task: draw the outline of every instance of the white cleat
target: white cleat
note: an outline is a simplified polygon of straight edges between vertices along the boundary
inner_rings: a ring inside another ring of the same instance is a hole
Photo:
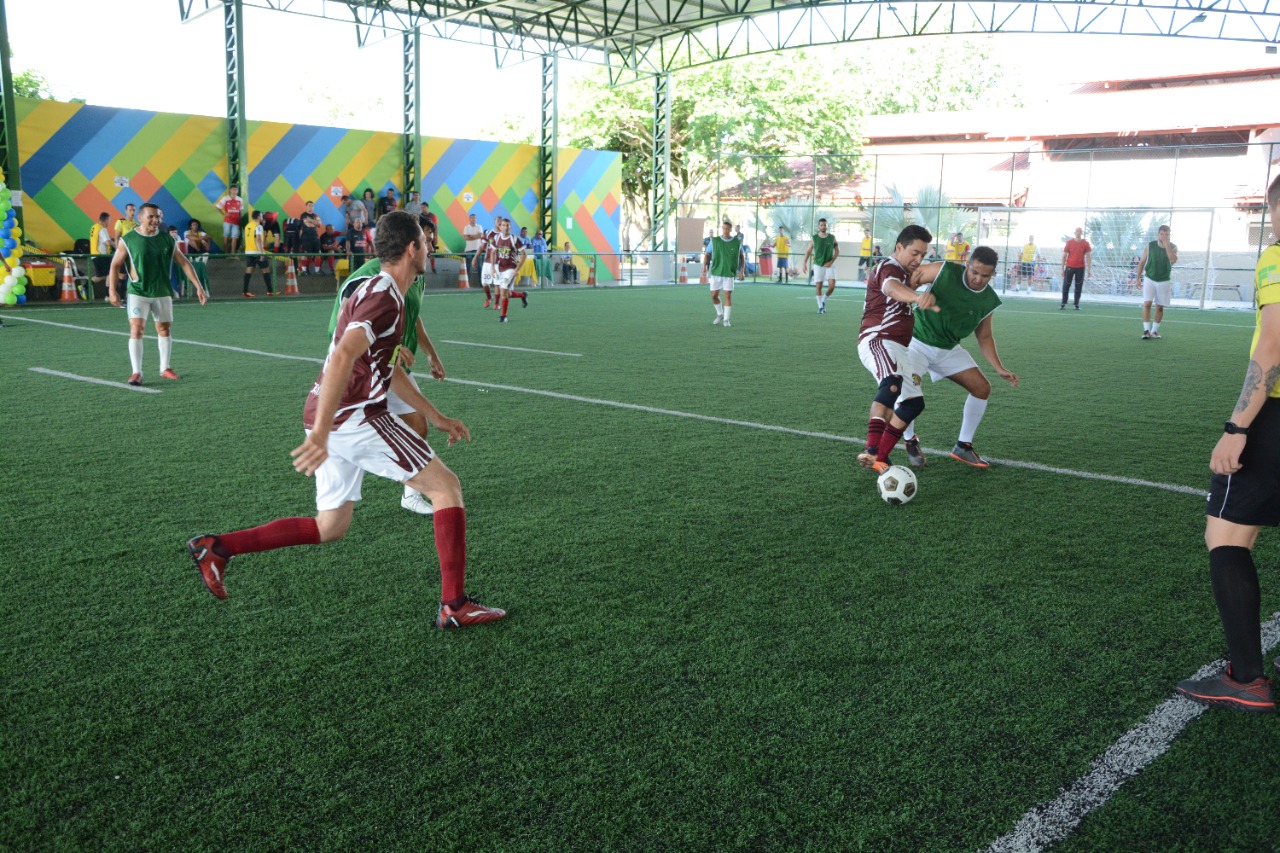
[[[421,515],[432,515],[434,511],[432,504],[420,493],[415,492],[402,498],[401,505],[404,508]]]
[[[713,322],[712,321],[713,326],[721,324],[723,319],[721,316],[717,315]]]
[[[727,320],[723,321],[723,326],[726,328],[731,327],[731,322]]]

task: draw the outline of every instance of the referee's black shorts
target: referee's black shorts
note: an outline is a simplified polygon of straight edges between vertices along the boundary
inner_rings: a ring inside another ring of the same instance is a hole
[[[1212,475],[1206,513],[1236,524],[1248,526],[1280,526],[1280,398],[1269,398],[1250,426],[1249,433],[1241,459],[1241,470],[1232,475]]]

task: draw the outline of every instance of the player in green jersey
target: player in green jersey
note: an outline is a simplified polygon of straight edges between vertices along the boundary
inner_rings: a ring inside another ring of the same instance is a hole
[[[147,317],[153,315],[159,346],[161,378],[176,380],[181,377],[169,367],[172,347],[173,293],[170,282],[170,268],[175,262],[193,285],[202,306],[207,300],[207,294],[187,257],[178,250],[176,241],[165,231],[160,230],[161,214],[157,204],[143,203],[141,210],[141,222],[121,236],[111,262],[108,279],[109,297],[111,304],[118,307],[121,303],[117,289],[117,279],[123,273],[127,273],[128,281],[125,303],[130,326],[129,350],[132,372],[127,384],[134,386],[142,385],[143,336]]]
[[[439,381],[445,380],[445,370],[421,320],[421,302],[424,294],[425,276],[419,276],[404,294],[404,332],[398,355],[399,362],[411,379],[409,371],[415,360],[419,345],[429,356],[431,376]],[[375,257],[359,267],[346,278],[339,289],[329,326],[329,337],[333,337],[343,302],[363,283],[382,272],[381,261]],[[391,390],[388,394],[388,409],[391,414],[397,415],[412,429],[425,439],[428,432],[427,419]],[[406,484],[401,503],[403,508],[424,515],[432,514],[433,507],[426,497]]]
[[[917,312],[909,349],[918,356],[918,363],[927,366],[932,382],[946,377],[968,391],[958,439],[950,454],[952,458],[978,468],[986,468],[990,465],[973,449],[972,440],[986,410],[993,386],[960,342],[971,334],[975,336],[983,356],[1002,379],[1017,387],[1020,377],[1005,368],[999,356],[993,330],[993,313],[1001,303],[990,283],[999,261],[997,253],[989,247],[980,246],[973,251],[966,264],[945,261],[920,266],[912,276],[912,288],[925,287],[935,296],[939,310],[935,312]],[[912,467],[923,467],[926,461],[912,422],[904,432],[904,447]]]
[[[709,282],[711,297],[716,313],[713,325],[722,324],[726,328],[731,326],[730,318],[734,285],[735,280],[741,277],[745,268],[745,257],[741,235],[732,236],[732,223],[727,220],[721,223],[721,236],[709,239],[708,250],[704,253],[703,266],[704,275],[709,270]],[[723,306],[720,298],[723,290]]]
[[[1160,339],[1159,326],[1162,321],[1165,306],[1170,305],[1171,291],[1171,267],[1178,262],[1178,247],[1170,241],[1171,232],[1170,225],[1161,225],[1157,233],[1157,240],[1150,241],[1142,254],[1138,267],[1141,272],[1143,307],[1143,340]],[[1155,304],[1154,318],[1151,310]]]
[[[810,246],[805,255],[803,265],[806,269],[812,269],[815,283],[818,308],[818,314],[825,314],[825,303],[834,291],[836,284],[834,269],[835,260],[839,257],[839,247],[834,235],[829,233],[827,219],[823,218],[818,220],[818,232],[812,235]],[[825,296],[822,292],[824,281],[828,285]]]

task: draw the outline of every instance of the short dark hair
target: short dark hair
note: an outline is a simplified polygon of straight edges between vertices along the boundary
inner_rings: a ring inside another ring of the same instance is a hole
[[[998,255],[993,248],[985,246],[979,246],[973,250],[970,256],[970,260],[974,262],[995,267],[998,265],[999,259]]]
[[[240,186],[237,184],[232,184],[234,185],[229,185],[228,189],[230,190],[234,189],[238,192],[240,190]]]
[[[933,237],[929,230],[917,224],[913,224],[905,227],[899,234],[896,239],[896,245],[904,246],[908,246],[918,240],[930,245],[933,241]]]
[[[817,223],[826,223],[828,219],[824,218],[820,218]]]
[[[1157,232],[1171,232],[1171,227],[1167,224],[1162,224],[1157,230]]]
[[[150,202],[146,202],[141,205],[140,211],[141,210],[153,209],[160,213],[160,207],[156,204]],[[134,206],[130,204],[125,207]]]
[[[1270,206],[1275,206],[1280,203],[1280,174],[1271,183],[1267,191],[1267,201]]]
[[[416,242],[423,233],[417,217],[403,210],[399,210],[386,213],[379,221],[375,238],[375,251],[381,263],[385,265],[399,261],[412,243]]]
[[[250,217],[251,220],[257,219],[261,219],[262,212],[259,210],[255,210],[251,212]]]
[[[99,214],[98,219],[99,221],[106,220],[110,219],[109,213],[104,211]]]

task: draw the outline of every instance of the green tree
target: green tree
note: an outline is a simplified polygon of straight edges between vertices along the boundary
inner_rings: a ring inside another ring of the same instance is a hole
[[[1154,239],[1159,228],[1169,222],[1169,214],[1147,209],[1101,211],[1089,216],[1086,222],[1086,237],[1092,245],[1092,279],[1108,286],[1127,282],[1131,271],[1131,264],[1135,264],[1148,242]]]
[[[54,97],[48,80],[42,75],[32,69],[26,69],[13,75],[14,96],[35,99],[50,99]]]

